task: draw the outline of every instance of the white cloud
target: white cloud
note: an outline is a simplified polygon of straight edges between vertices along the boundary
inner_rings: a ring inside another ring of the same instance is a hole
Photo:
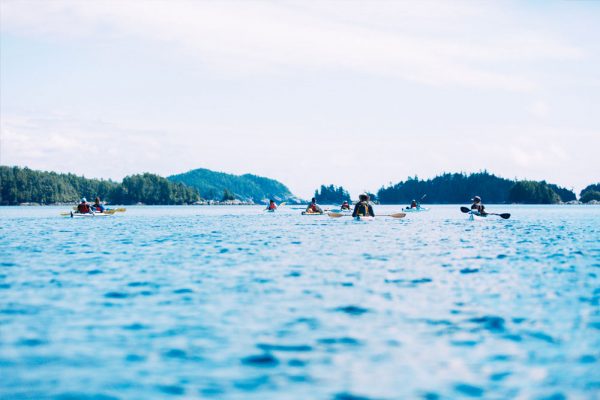
[[[582,51],[545,32],[540,33],[513,26],[504,29],[498,21],[511,16],[485,3],[455,3],[433,2],[417,3],[379,2],[375,5],[358,2],[309,3],[301,2],[173,2],[151,1],[37,2],[15,1],[3,3],[2,22],[3,30],[43,36],[75,37],[79,36],[116,38],[126,36],[139,37],[158,43],[168,44],[178,55],[191,58],[220,72],[234,75],[283,73],[297,69],[338,71],[345,70],[382,76],[432,85],[453,85],[523,91],[536,87],[535,77],[512,72],[512,64],[535,60],[581,58]],[[476,35],[487,30],[483,39]],[[433,27],[426,32],[422,26]]]

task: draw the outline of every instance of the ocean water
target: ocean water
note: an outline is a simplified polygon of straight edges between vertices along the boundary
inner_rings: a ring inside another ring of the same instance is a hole
[[[126,213],[107,218],[75,219],[60,217],[58,207],[0,208],[0,399],[330,399],[334,400],[423,398],[428,399],[482,398],[489,399],[595,399],[600,398],[600,206],[488,206],[490,210],[513,213],[510,220],[467,221],[457,206],[433,206],[431,212],[408,215],[404,220],[382,217],[370,222],[299,215],[300,210],[286,207],[270,215],[255,207],[189,207],[130,207]],[[375,207],[378,213],[398,211],[398,206]]]

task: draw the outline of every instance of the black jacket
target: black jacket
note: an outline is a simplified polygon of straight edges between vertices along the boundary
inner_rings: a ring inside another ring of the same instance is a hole
[[[373,207],[367,202],[360,202],[355,205],[355,207],[353,213],[353,217],[357,217],[358,215],[365,216],[370,216],[375,217],[374,210],[373,212]]]

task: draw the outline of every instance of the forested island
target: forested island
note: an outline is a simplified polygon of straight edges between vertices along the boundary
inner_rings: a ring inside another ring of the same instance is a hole
[[[352,201],[349,192],[342,187],[337,187],[333,185],[325,186],[327,185],[322,185],[319,190],[315,190],[314,197],[318,203],[329,204],[340,204],[345,201]]]
[[[290,190],[283,184],[276,180],[251,174],[236,175],[199,168],[184,173],[170,176],[166,178],[173,182],[182,183],[197,190],[203,199],[210,200],[233,200],[235,199],[247,202],[262,203],[271,199],[279,202],[298,203],[302,201],[292,194]]]
[[[427,180],[421,180],[416,177],[407,180],[387,187],[382,187],[378,192],[378,199],[383,204],[402,204],[407,203],[414,199],[419,199],[425,194],[428,203],[451,204],[458,204],[467,202],[475,195],[479,195],[487,203],[551,204],[574,201],[577,197],[573,191],[544,181],[534,181],[526,180],[518,181],[499,177],[485,171],[477,173],[468,174],[460,173],[446,173]]]
[[[128,176],[120,183],[109,180],[90,179],[72,174],[61,174],[53,172],[37,171],[26,168],[0,166],[0,205],[15,205],[25,203],[50,204],[71,203],[76,202],[82,197],[92,200],[96,197],[113,204],[135,204],[140,203],[152,205],[170,205],[189,204],[200,200],[200,196],[196,190],[179,183],[175,183],[157,175],[147,173]]]

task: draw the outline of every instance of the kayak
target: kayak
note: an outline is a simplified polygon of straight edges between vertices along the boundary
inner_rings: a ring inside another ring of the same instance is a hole
[[[304,211],[300,214],[302,215],[313,216],[319,215],[323,215],[325,213],[320,213],[308,212]]]
[[[352,210],[348,210],[344,209],[345,210],[337,209],[332,209],[330,210],[324,210],[326,211],[335,213],[350,214],[352,213]]]
[[[402,210],[404,212],[424,212],[429,211],[429,208],[422,207],[412,208],[407,207]]]
[[[487,219],[487,215],[482,215],[477,212],[469,212],[469,220],[472,221],[482,221]]]
[[[357,216],[353,218],[357,221],[373,221],[374,219],[374,217],[370,216]]]
[[[72,213],[65,215],[74,218],[91,218],[102,217],[106,217],[114,215],[114,213],[83,213],[85,214],[74,212],[70,212]]]

